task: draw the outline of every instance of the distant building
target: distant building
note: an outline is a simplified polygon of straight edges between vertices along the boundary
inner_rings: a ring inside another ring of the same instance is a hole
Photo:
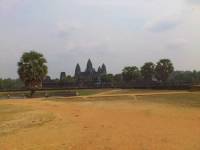
[[[101,79],[102,76],[107,74],[107,72],[105,64],[102,64],[102,65],[98,67],[97,72],[93,66],[91,60],[89,59],[87,63],[87,65],[85,71],[81,71],[81,68],[79,64],[76,65],[74,77],[68,76],[67,76],[65,72],[61,72],[60,77],[60,79],[56,79],[52,80],[48,75],[44,80],[43,83],[43,87],[46,88],[52,88],[75,87],[98,87],[102,84]]]
[[[65,72],[61,72],[60,77],[60,81],[64,81],[66,78],[66,73]]]
[[[102,75],[106,75],[107,73],[106,67],[104,63],[101,67],[100,65],[98,69],[96,72],[95,67],[94,69],[91,61],[90,58],[87,63],[87,64],[86,68],[84,72],[81,71],[81,68],[79,64],[76,65],[75,72],[75,78],[80,82],[101,82],[101,77]]]

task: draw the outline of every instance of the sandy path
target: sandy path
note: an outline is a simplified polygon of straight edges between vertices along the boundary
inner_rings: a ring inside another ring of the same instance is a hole
[[[42,126],[27,129],[23,129],[15,133],[0,137],[0,148],[3,150],[134,150],[200,150],[200,110],[191,108],[187,109],[165,105],[138,103],[134,101],[123,101],[107,102],[103,101],[93,102],[59,102],[41,101],[37,100],[25,101],[4,101],[0,103],[7,103],[17,105],[31,106],[36,109],[54,113],[56,119]]]
[[[160,95],[165,95],[180,94],[187,94],[192,92],[153,92],[151,93],[142,93],[128,94],[104,94],[100,95],[86,96],[89,97],[110,97],[125,96],[145,96]]]
[[[117,92],[122,91],[120,89],[118,90],[110,90],[103,92],[93,95],[94,96],[99,96],[110,95]]]
[[[136,93],[138,92],[134,93],[129,93],[125,94],[121,93],[116,94],[112,92],[114,92],[121,91],[119,90],[111,90],[109,91],[100,93],[93,95],[88,96],[84,96],[68,97],[64,99],[68,99],[81,98],[87,99],[88,98],[94,98],[109,97],[118,97],[129,96],[133,97],[140,96],[146,96],[161,95],[166,95],[181,94],[187,94],[192,93],[187,91],[183,91],[177,92],[179,91],[168,92],[164,91],[166,92],[146,92],[142,93],[144,92]]]

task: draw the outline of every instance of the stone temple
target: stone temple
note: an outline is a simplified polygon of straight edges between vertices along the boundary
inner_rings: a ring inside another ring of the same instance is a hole
[[[94,68],[90,59],[89,59],[87,63],[86,69],[83,71],[81,71],[81,68],[79,64],[76,65],[74,77],[75,81],[74,79],[75,82],[70,83],[67,81],[66,80],[67,77],[65,72],[61,72],[60,76],[60,80],[51,80],[51,79],[48,75],[46,78],[43,82],[43,87],[48,88],[54,88],[75,87],[83,88],[86,87],[98,87],[102,85],[102,80],[101,82],[102,76],[103,76],[107,74],[107,72],[105,64],[102,64],[96,71]]]
[[[87,63],[87,64],[86,68],[84,72],[81,71],[81,68],[79,64],[76,65],[75,74],[75,78],[79,80],[80,81],[87,82],[92,81],[90,82],[94,81],[92,82],[96,81],[99,82],[97,81],[101,82],[100,79],[101,81],[101,76],[106,75],[107,73],[106,67],[105,64],[102,64],[102,66],[99,66],[98,70],[96,71],[93,67],[91,60],[89,59]]]

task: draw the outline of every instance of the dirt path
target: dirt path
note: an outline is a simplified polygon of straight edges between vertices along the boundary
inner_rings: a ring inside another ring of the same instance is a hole
[[[133,97],[140,96],[146,96],[161,95],[166,95],[181,94],[187,94],[192,93],[187,91],[183,91],[177,92],[179,91],[169,92],[150,92],[146,93],[148,92],[141,93],[143,92],[137,93],[126,93],[128,94],[124,93],[126,94],[121,93],[123,94],[119,93],[119,94],[114,93],[121,90],[110,90],[110,91],[99,93],[94,95],[86,96],[80,96],[72,97],[68,97],[65,99],[84,98],[82,99],[93,98],[108,97],[118,97],[129,96]]]
[[[105,92],[103,92],[93,95],[94,96],[100,96],[109,95],[113,93],[115,93],[121,91],[120,89],[118,90],[109,90]]]
[[[86,96],[89,97],[109,97],[124,96],[145,96],[160,95],[165,95],[180,94],[187,94],[191,92],[154,92],[150,93],[142,93],[128,94],[105,94],[105,93],[101,95]]]
[[[200,109],[188,109],[164,105],[140,103],[127,101],[126,100],[113,102],[109,101],[83,102],[62,102],[42,101],[38,100],[25,101],[27,100],[19,101],[4,101],[0,103],[16,105],[30,106],[37,110],[40,110],[53,113],[56,116],[54,120],[42,126],[19,130],[21,131],[4,136],[0,136],[0,148],[3,150],[134,150],[179,150],[200,150]]]

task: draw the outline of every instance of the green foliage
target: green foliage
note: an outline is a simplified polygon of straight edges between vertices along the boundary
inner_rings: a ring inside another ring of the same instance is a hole
[[[67,83],[75,83],[76,82],[75,78],[69,75],[68,75],[65,80]]]
[[[154,75],[155,71],[155,67],[154,63],[150,62],[148,62],[144,64],[141,68],[141,74],[144,79],[148,81],[152,81],[152,79]]]
[[[46,75],[47,75],[48,69],[47,65],[46,64],[47,62],[43,55],[34,51],[29,51],[31,52],[25,52],[22,56],[19,62],[18,63],[18,72],[20,79],[24,82],[25,86],[33,92],[37,89],[42,87],[42,82]]]
[[[101,77],[101,81],[104,83],[112,83],[114,79],[114,78],[112,74],[108,74],[106,75],[102,75]]]
[[[23,82],[19,79],[11,79],[7,78],[9,79],[0,79],[0,89],[3,90],[14,90],[23,88],[24,86]]]
[[[195,84],[200,84],[200,70],[198,73],[196,70],[192,72],[192,83]]]
[[[62,83],[75,83],[76,81],[76,77],[73,77],[69,75],[67,75],[63,72],[62,71],[60,78],[61,79],[56,81]]]
[[[155,69],[155,75],[158,80],[163,82],[167,81],[167,80],[172,72],[174,71],[174,68],[172,62],[168,59],[161,59],[157,64],[156,68]]]
[[[189,83],[196,84],[200,84],[200,72],[195,71],[191,72],[193,71],[176,71],[172,73],[168,81],[170,82],[179,83]]]
[[[122,75],[123,74],[117,74],[113,76],[114,83],[115,82],[121,82],[123,78]]]
[[[122,73],[123,77],[123,80],[127,82],[134,80],[135,80],[139,79],[140,75],[140,71],[139,70],[136,66],[131,66],[133,67],[126,67],[124,68]]]

